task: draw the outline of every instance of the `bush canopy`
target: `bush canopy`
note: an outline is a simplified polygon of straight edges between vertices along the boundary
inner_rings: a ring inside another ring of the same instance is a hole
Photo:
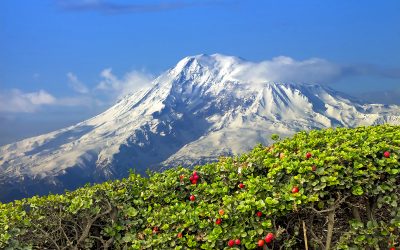
[[[149,173],[149,178],[133,173],[124,179],[85,187],[59,195],[37,196],[0,205],[0,248],[13,249],[319,249],[392,249],[400,246],[400,212],[399,205],[400,163],[400,126],[381,125],[355,128],[335,128],[299,133],[268,146],[257,145],[252,151],[236,157],[221,157],[218,162],[197,166],[193,170],[181,167],[172,168],[161,173]]]

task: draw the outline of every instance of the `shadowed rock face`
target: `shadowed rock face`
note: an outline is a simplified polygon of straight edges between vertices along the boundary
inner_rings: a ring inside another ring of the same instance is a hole
[[[97,182],[127,176],[130,168],[143,174],[147,168],[154,170],[181,164],[189,166],[216,160],[221,155],[228,155],[241,153],[253,147],[258,143],[269,144],[271,134],[276,133],[286,137],[300,130],[341,126],[354,126],[384,123],[400,124],[400,107],[375,104],[362,104],[348,97],[319,85],[305,85],[269,82],[266,78],[264,83],[254,83],[236,79],[235,76],[244,60],[233,57],[218,55],[201,55],[183,59],[173,68],[159,76],[150,88],[144,89],[123,98],[106,111],[90,119],[67,128],[0,147],[0,201],[8,201],[37,194],[58,193],[68,189],[74,189],[90,182]]]
[[[134,168],[143,175],[147,167],[152,170],[157,170],[160,166],[159,164],[175,153],[181,148],[188,143],[197,140],[209,128],[210,124],[202,117],[196,117],[195,115],[188,113],[183,113],[182,117],[179,120],[166,122],[158,125],[155,131],[153,133],[148,125],[147,125],[136,131],[132,136],[127,139],[127,143],[120,146],[119,152],[113,156],[113,161],[109,166],[116,166],[116,169],[130,168]],[[125,175],[125,173],[117,173],[117,176],[121,177]]]

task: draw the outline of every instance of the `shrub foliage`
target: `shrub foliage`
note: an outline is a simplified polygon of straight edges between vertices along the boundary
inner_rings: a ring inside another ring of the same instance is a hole
[[[181,167],[170,169],[162,173],[150,173],[148,178],[132,173],[125,179],[89,186],[64,194],[24,199],[0,205],[0,248],[17,249],[254,249],[374,249],[387,249],[400,246],[400,211],[399,207],[400,161],[400,126],[381,125],[351,129],[341,128],[296,133],[293,137],[279,141],[268,147],[258,145],[251,152],[235,157],[223,157],[217,162],[195,167],[195,171]]]

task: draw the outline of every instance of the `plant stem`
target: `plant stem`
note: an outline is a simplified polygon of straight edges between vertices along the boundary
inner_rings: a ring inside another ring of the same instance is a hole
[[[304,220],[302,221],[303,229],[304,236],[305,246],[305,250],[308,250],[308,246],[307,235],[307,231]]]
[[[326,246],[325,250],[329,250],[331,245],[333,233],[335,216],[335,210],[333,210],[328,213],[328,228],[326,242],[325,246]]]

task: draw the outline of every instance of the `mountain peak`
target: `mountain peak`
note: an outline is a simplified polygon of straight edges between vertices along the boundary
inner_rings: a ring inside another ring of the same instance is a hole
[[[178,73],[188,69],[205,69],[213,71],[218,71],[226,69],[238,64],[240,64],[243,60],[237,57],[224,55],[222,54],[216,53],[211,55],[205,54],[200,54],[186,57],[179,61],[173,69],[174,72]]]
[[[137,92],[122,99],[106,111],[93,118],[70,127],[0,147],[0,200],[61,191],[74,188],[89,182],[95,182],[125,176],[132,167],[142,174],[146,168],[159,169],[160,165],[170,166],[177,165],[192,165],[214,160],[221,155],[238,154],[252,148],[256,143],[270,144],[270,134],[277,133],[283,137],[291,135],[297,131],[340,126],[349,127],[387,123],[400,124],[399,106],[390,106],[361,104],[323,86],[274,82],[264,75],[255,75],[256,70],[252,69],[256,64],[235,57],[218,54],[207,55],[203,54],[184,58],[172,69],[159,76],[148,89]]]

